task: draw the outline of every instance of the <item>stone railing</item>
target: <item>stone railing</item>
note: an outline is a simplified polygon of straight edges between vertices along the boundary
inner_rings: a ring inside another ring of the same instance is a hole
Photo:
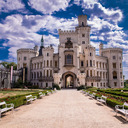
[[[88,81],[93,81],[97,82],[101,81],[101,77],[97,76],[91,76],[93,77],[89,76],[91,77],[86,77],[85,80]]]
[[[39,77],[38,80],[40,81],[49,82],[53,82],[54,81],[53,77],[49,77],[43,76],[44,77]]]

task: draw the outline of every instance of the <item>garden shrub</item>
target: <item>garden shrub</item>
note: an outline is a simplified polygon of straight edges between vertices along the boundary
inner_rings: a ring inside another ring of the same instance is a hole
[[[33,92],[35,93],[31,93],[22,95],[11,96],[5,97],[0,99],[0,103],[1,102],[5,101],[7,104],[12,103],[13,103],[15,108],[16,108],[22,105],[26,104],[26,97],[24,96],[30,95],[30,94],[34,96],[38,96],[36,97],[39,98],[39,92]],[[42,91],[42,93],[46,94],[46,91]]]
[[[58,86],[60,85],[54,83],[53,85],[53,89],[56,88],[58,90],[62,89]]]
[[[78,90],[86,89],[86,86],[84,85],[79,85],[81,86],[77,87],[77,91]]]

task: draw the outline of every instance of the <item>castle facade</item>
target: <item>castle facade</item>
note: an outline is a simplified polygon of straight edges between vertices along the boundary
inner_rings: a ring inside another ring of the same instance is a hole
[[[58,53],[54,53],[54,49],[52,46],[44,47],[43,44],[43,37],[41,43],[40,49],[38,52],[38,47],[36,46],[32,49],[23,48],[17,50],[17,60],[18,70],[22,69],[23,73],[23,78],[22,76],[23,81],[31,81],[33,85],[39,85],[40,88],[51,87],[52,87],[53,83],[59,84],[58,85],[62,88],[75,88],[81,85],[90,86],[101,88],[109,88],[107,87],[116,88],[123,88],[124,86],[123,74],[122,67],[122,49],[118,48],[104,48],[102,42],[99,46],[99,55],[96,55],[96,49],[90,43],[90,33],[91,27],[87,25],[87,16],[85,15],[82,15],[78,16],[78,25],[75,29],[74,31],[64,31],[60,29],[58,30],[59,32],[59,40]]]

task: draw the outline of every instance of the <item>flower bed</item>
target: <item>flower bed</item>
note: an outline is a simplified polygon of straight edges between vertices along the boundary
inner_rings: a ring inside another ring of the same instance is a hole
[[[30,94],[34,96],[38,96],[36,97],[39,98],[39,92],[33,92],[35,93],[30,93],[22,95],[10,96],[4,98],[0,98],[0,102],[6,101],[4,102],[8,103],[6,104],[13,103],[15,108],[16,108],[22,105],[26,104],[26,97],[24,96],[29,95],[30,95]],[[44,91],[42,91],[43,94],[47,94],[46,93],[45,89]],[[50,91],[52,90],[48,90],[46,91]]]

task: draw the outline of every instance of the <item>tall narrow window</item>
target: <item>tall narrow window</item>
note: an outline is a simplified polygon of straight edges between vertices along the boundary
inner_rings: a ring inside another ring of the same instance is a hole
[[[52,67],[52,59],[50,62],[50,66]]]
[[[113,71],[113,79],[117,79],[117,72],[115,71]]]
[[[84,65],[84,62],[82,60],[81,62],[81,67],[85,66]]]
[[[47,69],[47,78],[49,75],[49,71]]]
[[[57,67],[57,61],[55,61],[55,67]]]
[[[90,67],[92,67],[92,60],[90,60]]]
[[[49,67],[49,61],[47,59],[47,67]]]
[[[73,55],[67,54],[69,55],[64,56],[66,57],[66,64],[73,64]]]
[[[113,68],[116,68],[116,63],[113,63]]]
[[[52,70],[50,70],[50,77],[52,77]]]

